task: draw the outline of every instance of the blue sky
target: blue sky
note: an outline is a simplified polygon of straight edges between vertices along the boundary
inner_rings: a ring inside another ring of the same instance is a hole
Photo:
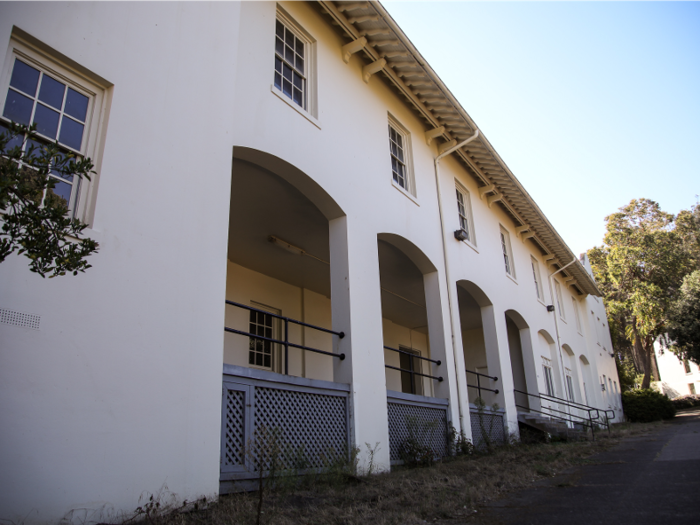
[[[700,2],[411,2],[387,1],[382,3],[464,107],[576,255],[601,242],[605,231],[604,217],[635,198],[656,199],[664,210],[673,213],[692,207],[700,193]]]

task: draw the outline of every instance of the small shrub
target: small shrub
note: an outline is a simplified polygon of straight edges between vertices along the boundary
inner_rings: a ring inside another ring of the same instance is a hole
[[[675,417],[676,409],[671,401],[667,397],[652,389],[640,389],[622,393],[622,399],[624,412],[628,419],[633,422],[650,422],[665,419],[669,419]]]
[[[686,395],[681,397],[676,398],[671,401],[676,410],[691,408],[696,407],[700,407],[700,396],[696,395]]]

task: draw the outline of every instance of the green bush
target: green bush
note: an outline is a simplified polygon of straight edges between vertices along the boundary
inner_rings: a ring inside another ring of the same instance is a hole
[[[687,395],[672,400],[672,404],[677,410],[698,407],[700,407],[700,396],[696,395]]]
[[[624,412],[627,418],[633,422],[649,422],[664,419],[669,419],[675,417],[676,409],[670,399],[655,390],[649,389],[640,389],[622,393],[622,400]]]

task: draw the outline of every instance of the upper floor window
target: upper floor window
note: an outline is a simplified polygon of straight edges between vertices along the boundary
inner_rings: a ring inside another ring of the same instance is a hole
[[[564,320],[566,319],[565,309],[562,297],[561,287],[558,281],[554,280],[555,292],[556,299],[557,303],[557,310],[561,319]]]
[[[35,138],[16,137],[9,147],[22,146],[26,155],[31,151],[38,155],[41,149],[50,143],[58,143],[61,155],[88,156],[95,160],[95,150],[103,99],[103,87],[95,84],[83,74],[46,57],[44,53],[39,53],[27,42],[15,40],[14,35],[11,44],[12,52],[3,70],[0,91],[4,96],[0,121],[0,132],[6,132],[9,121],[27,125],[36,125]],[[90,181],[71,176],[52,170],[49,174],[55,184],[54,188],[48,191],[52,198],[63,199],[69,214],[85,220]]]
[[[476,245],[473,227],[473,223],[470,198],[469,192],[458,183],[456,186],[456,196],[460,229],[465,232],[467,242]]]
[[[582,328],[580,314],[578,306],[578,303],[575,297],[572,296],[572,306],[575,318],[577,330],[580,333],[582,333]]]
[[[277,18],[276,25],[275,48],[275,62],[274,85],[278,89],[302,108],[306,109],[307,105],[306,99],[307,93],[307,80],[305,72],[305,43],[286,25]]]
[[[515,272],[513,262],[509,233],[501,227],[500,232],[500,237],[502,252],[504,260],[505,270],[508,275],[515,278]]]
[[[316,95],[316,42],[314,38],[278,5],[275,28],[274,80],[271,90],[282,100],[320,128],[320,124],[317,120]]]
[[[691,374],[692,372],[689,361],[687,359],[683,361],[686,375],[687,374]]]
[[[539,265],[535,259],[531,257],[531,262],[534,282],[536,290],[536,295],[538,300],[543,301],[543,295]]]
[[[392,179],[394,184],[406,192],[415,196],[415,191],[413,183],[411,160],[410,135],[396,120],[390,116],[388,126],[389,142],[392,173]]]

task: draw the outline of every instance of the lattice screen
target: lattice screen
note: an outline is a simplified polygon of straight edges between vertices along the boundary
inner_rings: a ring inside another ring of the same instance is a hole
[[[224,451],[223,466],[240,465],[244,464],[245,458],[245,402],[245,393],[241,391],[226,389],[225,396],[225,421],[224,444]]]
[[[266,433],[270,439],[279,445],[279,468],[317,468],[328,466],[328,461],[347,453],[348,435],[347,437],[346,401],[345,397],[261,387],[255,387],[255,400],[254,425],[258,435]]]
[[[486,434],[494,444],[501,444],[505,443],[504,421],[502,414],[495,414],[484,412],[480,414],[476,411],[470,411],[470,418],[474,446],[480,449],[485,447],[484,434]]]
[[[392,461],[401,459],[400,452],[402,444],[413,435],[421,445],[429,446],[437,456],[442,457],[447,456],[447,410],[421,406],[396,403],[388,401],[388,415],[390,450],[390,457]]]

